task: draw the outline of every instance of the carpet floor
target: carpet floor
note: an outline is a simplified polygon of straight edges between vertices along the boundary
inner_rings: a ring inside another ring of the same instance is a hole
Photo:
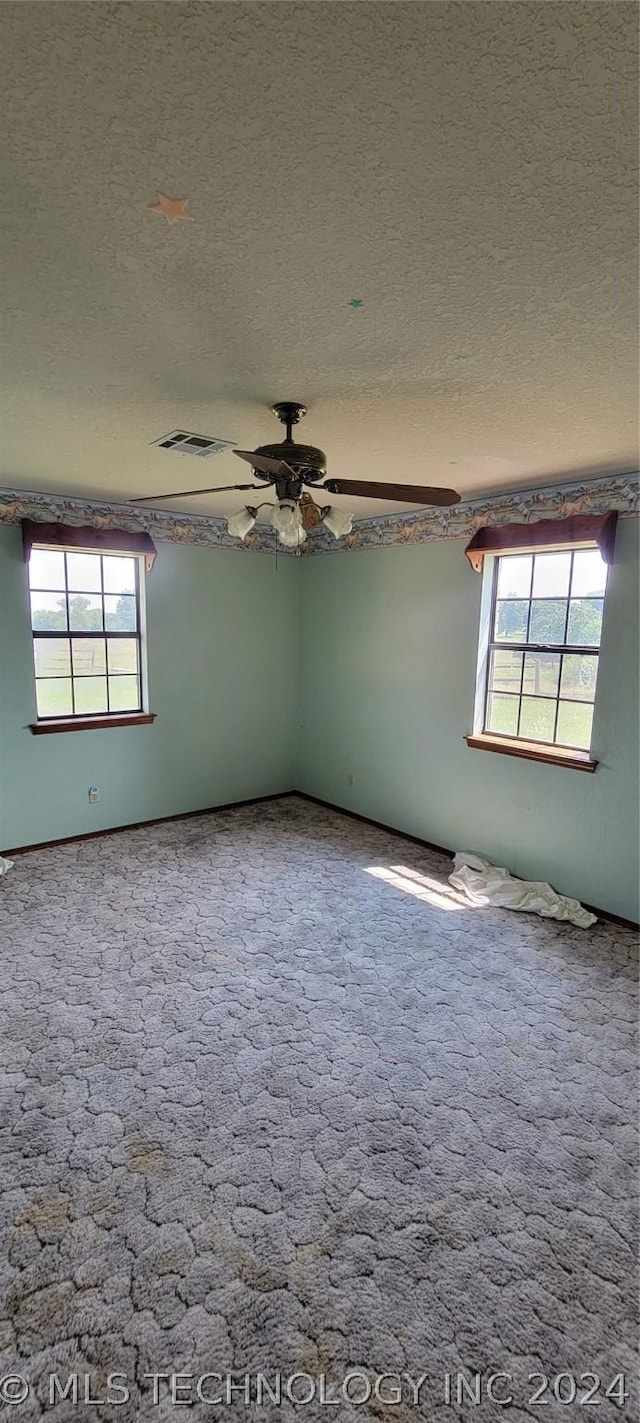
[[[210,1418],[380,1420],[558,1420],[592,1416],[585,1395],[595,1398],[597,1423],[635,1416],[636,1000],[635,934],[607,923],[586,931],[524,915],[467,907],[447,884],[450,861],[411,842],[294,797],[18,856],[0,885],[3,1075],[2,1169],[6,1319],[0,1345],[0,1375],[26,1379],[5,1386],[7,1420],[143,1419]],[[148,1375],[187,1374],[181,1383]]]

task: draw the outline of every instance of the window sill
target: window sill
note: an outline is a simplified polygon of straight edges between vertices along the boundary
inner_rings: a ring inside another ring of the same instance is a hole
[[[538,743],[510,739],[506,737],[494,736],[486,734],[471,735],[464,737],[469,747],[542,762],[549,764],[593,773],[598,765],[597,761],[591,759],[587,752],[577,750],[572,752],[566,748],[558,749]]]
[[[32,723],[29,728],[33,734],[37,735],[115,727],[144,725],[152,723],[155,719],[155,713],[137,713],[105,714],[93,716],[59,718]]]

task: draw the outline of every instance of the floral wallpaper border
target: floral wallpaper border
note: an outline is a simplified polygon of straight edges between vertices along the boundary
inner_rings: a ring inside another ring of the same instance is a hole
[[[244,543],[228,534],[225,518],[142,508],[132,509],[131,505],[9,489],[0,489],[0,522],[16,523],[25,518],[42,522],[61,522],[73,525],[88,525],[100,529],[118,528],[133,532],[146,531],[156,540],[225,548],[235,551],[273,552],[275,548],[275,531],[266,525],[257,525]],[[278,553],[286,552],[280,544]]]
[[[625,474],[568,484],[497,494],[463,502],[453,507],[382,515],[357,520],[350,535],[336,541],[323,526],[310,532],[303,556],[430,542],[438,539],[470,538],[479,527],[617,510],[624,517],[640,513],[640,484],[638,474]],[[156,540],[263,553],[275,551],[275,532],[265,525],[257,525],[243,544],[228,534],[225,520],[214,516],[176,513],[138,508],[128,505],[9,489],[0,489],[0,522],[16,523],[25,518],[43,522],[54,521],[106,529],[116,527],[134,531],[145,530]],[[281,556],[292,555],[279,544],[278,551]]]

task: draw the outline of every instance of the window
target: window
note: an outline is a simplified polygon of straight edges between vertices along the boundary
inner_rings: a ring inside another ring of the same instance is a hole
[[[38,721],[142,713],[143,693],[141,642],[142,560],[135,556],[32,546],[29,561],[29,580]]]
[[[490,591],[484,664],[486,671],[481,733],[536,744],[569,754],[590,752],[607,567],[598,548],[577,548],[568,550],[500,555],[485,561],[485,573]]]

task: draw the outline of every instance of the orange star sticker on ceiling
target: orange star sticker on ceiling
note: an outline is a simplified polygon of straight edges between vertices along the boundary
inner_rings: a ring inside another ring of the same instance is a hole
[[[194,220],[190,212],[187,211],[188,199],[173,199],[158,191],[158,202],[149,205],[149,209],[153,212],[163,214],[166,218],[169,224],[181,219],[188,220]]]

